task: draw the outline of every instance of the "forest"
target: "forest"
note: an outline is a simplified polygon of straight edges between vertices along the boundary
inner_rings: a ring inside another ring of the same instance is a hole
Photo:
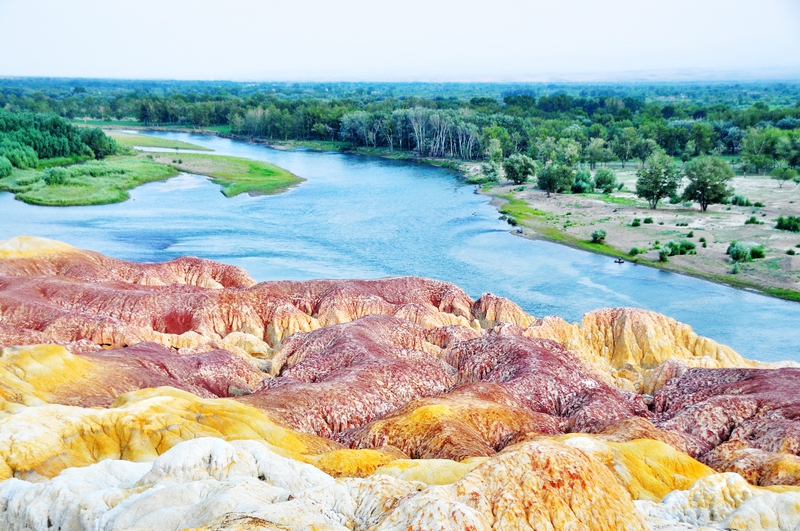
[[[685,83],[573,84],[287,83],[263,83],[30,79],[1,79],[0,84],[0,107],[10,111],[49,114],[70,120],[87,119],[162,127],[212,128],[251,139],[345,142],[348,146],[390,150],[406,150],[418,156],[499,162],[514,154],[525,154],[544,167],[553,162],[569,166],[586,164],[593,168],[611,161],[643,161],[658,149],[684,161],[703,155],[723,155],[743,173],[766,173],[781,167],[800,167],[800,85],[793,83]],[[44,139],[20,143],[47,150],[46,157],[77,153],[74,135],[63,144]]]

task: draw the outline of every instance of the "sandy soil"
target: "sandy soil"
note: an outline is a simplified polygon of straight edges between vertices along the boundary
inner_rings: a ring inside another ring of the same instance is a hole
[[[761,201],[765,208],[712,205],[703,213],[697,203],[691,206],[660,204],[656,210],[649,209],[646,202],[635,197],[635,166],[616,173],[625,186],[623,191],[612,194],[611,204],[599,194],[586,195],[554,194],[549,198],[532,184],[526,184],[522,191],[518,185],[503,183],[486,192],[493,196],[511,194],[534,208],[547,212],[547,216],[536,216],[522,222],[524,237],[541,237],[536,229],[549,228],[580,240],[590,240],[592,231],[602,228],[607,232],[606,242],[627,259],[630,248],[648,249],[639,259],[658,263],[658,251],[652,248],[671,240],[688,239],[696,244],[697,255],[670,256],[668,263],[659,266],[675,271],[698,275],[736,284],[746,283],[763,288],[781,288],[800,292],[800,247],[800,234],[775,229],[775,221],[779,215],[800,215],[800,186],[788,182],[779,189],[778,182],[766,176],[736,177],[732,183],[737,193],[745,196],[752,202]],[[731,275],[733,264],[725,252],[733,240],[752,242],[765,246],[766,258],[742,264],[739,274]],[[634,218],[642,219],[652,216],[654,223],[631,227]],[[752,215],[764,224],[744,224]],[[792,248],[799,254],[793,257],[785,253]],[[702,248],[701,237],[706,239],[708,247]],[[495,203],[499,206],[505,201],[496,198]],[[691,231],[694,237],[686,238]]]

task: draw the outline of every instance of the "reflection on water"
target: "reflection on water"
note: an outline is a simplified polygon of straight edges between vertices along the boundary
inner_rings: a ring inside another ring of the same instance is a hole
[[[728,344],[746,356],[765,360],[800,359],[800,305],[634,264],[615,264],[612,259],[541,241],[530,241],[512,235],[489,202],[447,170],[374,158],[304,151],[281,151],[209,136],[167,133],[162,136],[213,148],[216,152],[270,161],[308,180],[282,195],[225,198],[214,184],[201,176],[183,175],[131,191],[131,200],[117,205],[59,208],[30,206],[14,200],[12,195],[0,192],[0,240],[22,234],[48,237],[119,258],[141,261],[160,261],[183,255],[194,255],[243,266],[255,279],[368,278],[396,275],[419,275],[455,282],[475,298],[485,291],[509,297],[535,316],[556,315],[579,321],[584,312],[600,307],[631,306],[655,310],[689,324],[699,333]]]

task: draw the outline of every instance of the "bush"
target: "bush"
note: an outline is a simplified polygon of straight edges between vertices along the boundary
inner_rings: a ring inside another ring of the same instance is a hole
[[[786,252],[787,255],[796,255],[796,253],[794,249],[788,249]]]
[[[598,169],[595,174],[595,187],[599,189],[604,193],[611,193],[618,185],[615,172],[608,168],[603,167]]]
[[[631,224],[632,227],[637,227],[641,226],[641,219],[639,218],[634,218]]]
[[[648,224],[653,224],[654,222],[652,217],[646,217],[645,219],[644,217],[643,223]]]
[[[764,258],[765,254],[763,246],[752,243],[734,241],[731,243],[726,252],[734,262],[743,262],[752,261],[753,259]]]
[[[764,223],[760,221],[754,216],[749,217],[744,223],[745,225],[750,224],[762,224]]]
[[[594,243],[603,243],[607,235],[606,231],[602,229],[598,229],[598,230],[593,231],[591,235],[591,241]]]
[[[680,196],[676,193],[672,195],[671,195],[669,199],[669,203],[674,205],[675,204],[679,204],[682,200]]]
[[[636,247],[632,247],[629,252],[628,254],[633,257],[634,257],[643,252]]]
[[[670,252],[668,248],[664,248],[659,251],[659,260],[662,262],[668,262],[668,257],[670,256]]]
[[[731,274],[738,274],[740,271],[740,265],[737,261],[737,263],[735,263],[731,271]]]
[[[10,176],[13,170],[13,166],[9,160],[9,159],[4,156],[0,155],[0,178],[2,178]]]
[[[800,232],[800,216],[789,216],[785,217],[781,216],[777,219],[776,229],[783,230],[794,232]]]
[[[694,243],[686,240],[681,240],[679,241],[670,241],[665,244],[662,250],[668,252],[669,256],[680,255],[692,254],[696,254],[695,249],[696,247]]]
[[[758,201],[753,203],[753,206],[758,207],[763,207],[765,206],[763,202]]]
[[[685,236],[688,238],[692,238],[694,237],[694,233],[695,232],[691,231]]]
[[[69,176],[69,171],[63,168],[57,167],[53,167],[55,168],[50,168],[44,171],[43,178],[45,182],[48,186],[59,185],[65,184]]]
[[[576,174],[574,182],[572,184],[571,189],[572,193],[582,193],[593,192],[595,187],[595,182],[593,181],[589,172],[585,170],[579,170]]]
[[[735,195],[731,198],[730,203],[731,205],[740,206],[755,206],[745,196],[739,195]]]

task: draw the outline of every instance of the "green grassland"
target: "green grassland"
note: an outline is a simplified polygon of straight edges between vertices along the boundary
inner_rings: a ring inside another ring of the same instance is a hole
[[[135,147],[151,147],[181,150],[213,151],[213,150],[190,143],[147,135],[134,134],[115,131],[106,131],[106,135],[114,139],[119,145],[132,148]]]
[[[150,153],[133,156],[115,156],[102,161],[93,161],[83,164],[42,169],[16,170],[8,177],[0,180],[0,190],[14,193],[18,199],[31,204],[50,206],[68,206],[106,204],[124,201],[129,198],[128,190],[149,182],[161,180],[177,175],[181,171],[209,176],[214,183],[221,185],[224,196],[231,197],[242,193],[259,194],[272,194],[279,193],[303,180],[287,171],[269,163],[232,157],[183,153],[176,155],[165,153]]]
[[[165,179],[178,174],[174,168],[143,158],[142,157],[111,157],[103,161],[96,161],[60,168],[50,168],[43,171],[37,170],[15,170],[10,176],[0,180],[0,190],[8,191],[16,194],[16,198],[30,204],[52,206],[68,206],[106,204],[124,201],[129,198],[128,190],[145,183]]]
[[[283,169],[266,162],[252,160],[226,156],[185,153],[176,154],[166,153],[148,153],[146,157],[155,162],[168,165],[180,171],[209,176],[214,183],[221,185],[224,196],[232,197],[242,193],[248,193],[252,195],[279,193],[304,180]]]
[[[507,196],[499,196],[506,198],[507,202],[500,207],[500,212],[510,218],[513,218],[517,220],[524,220],[536,216],[546,216],[547,212],[530,207],[524,200],[514,199],[510,194]]]

